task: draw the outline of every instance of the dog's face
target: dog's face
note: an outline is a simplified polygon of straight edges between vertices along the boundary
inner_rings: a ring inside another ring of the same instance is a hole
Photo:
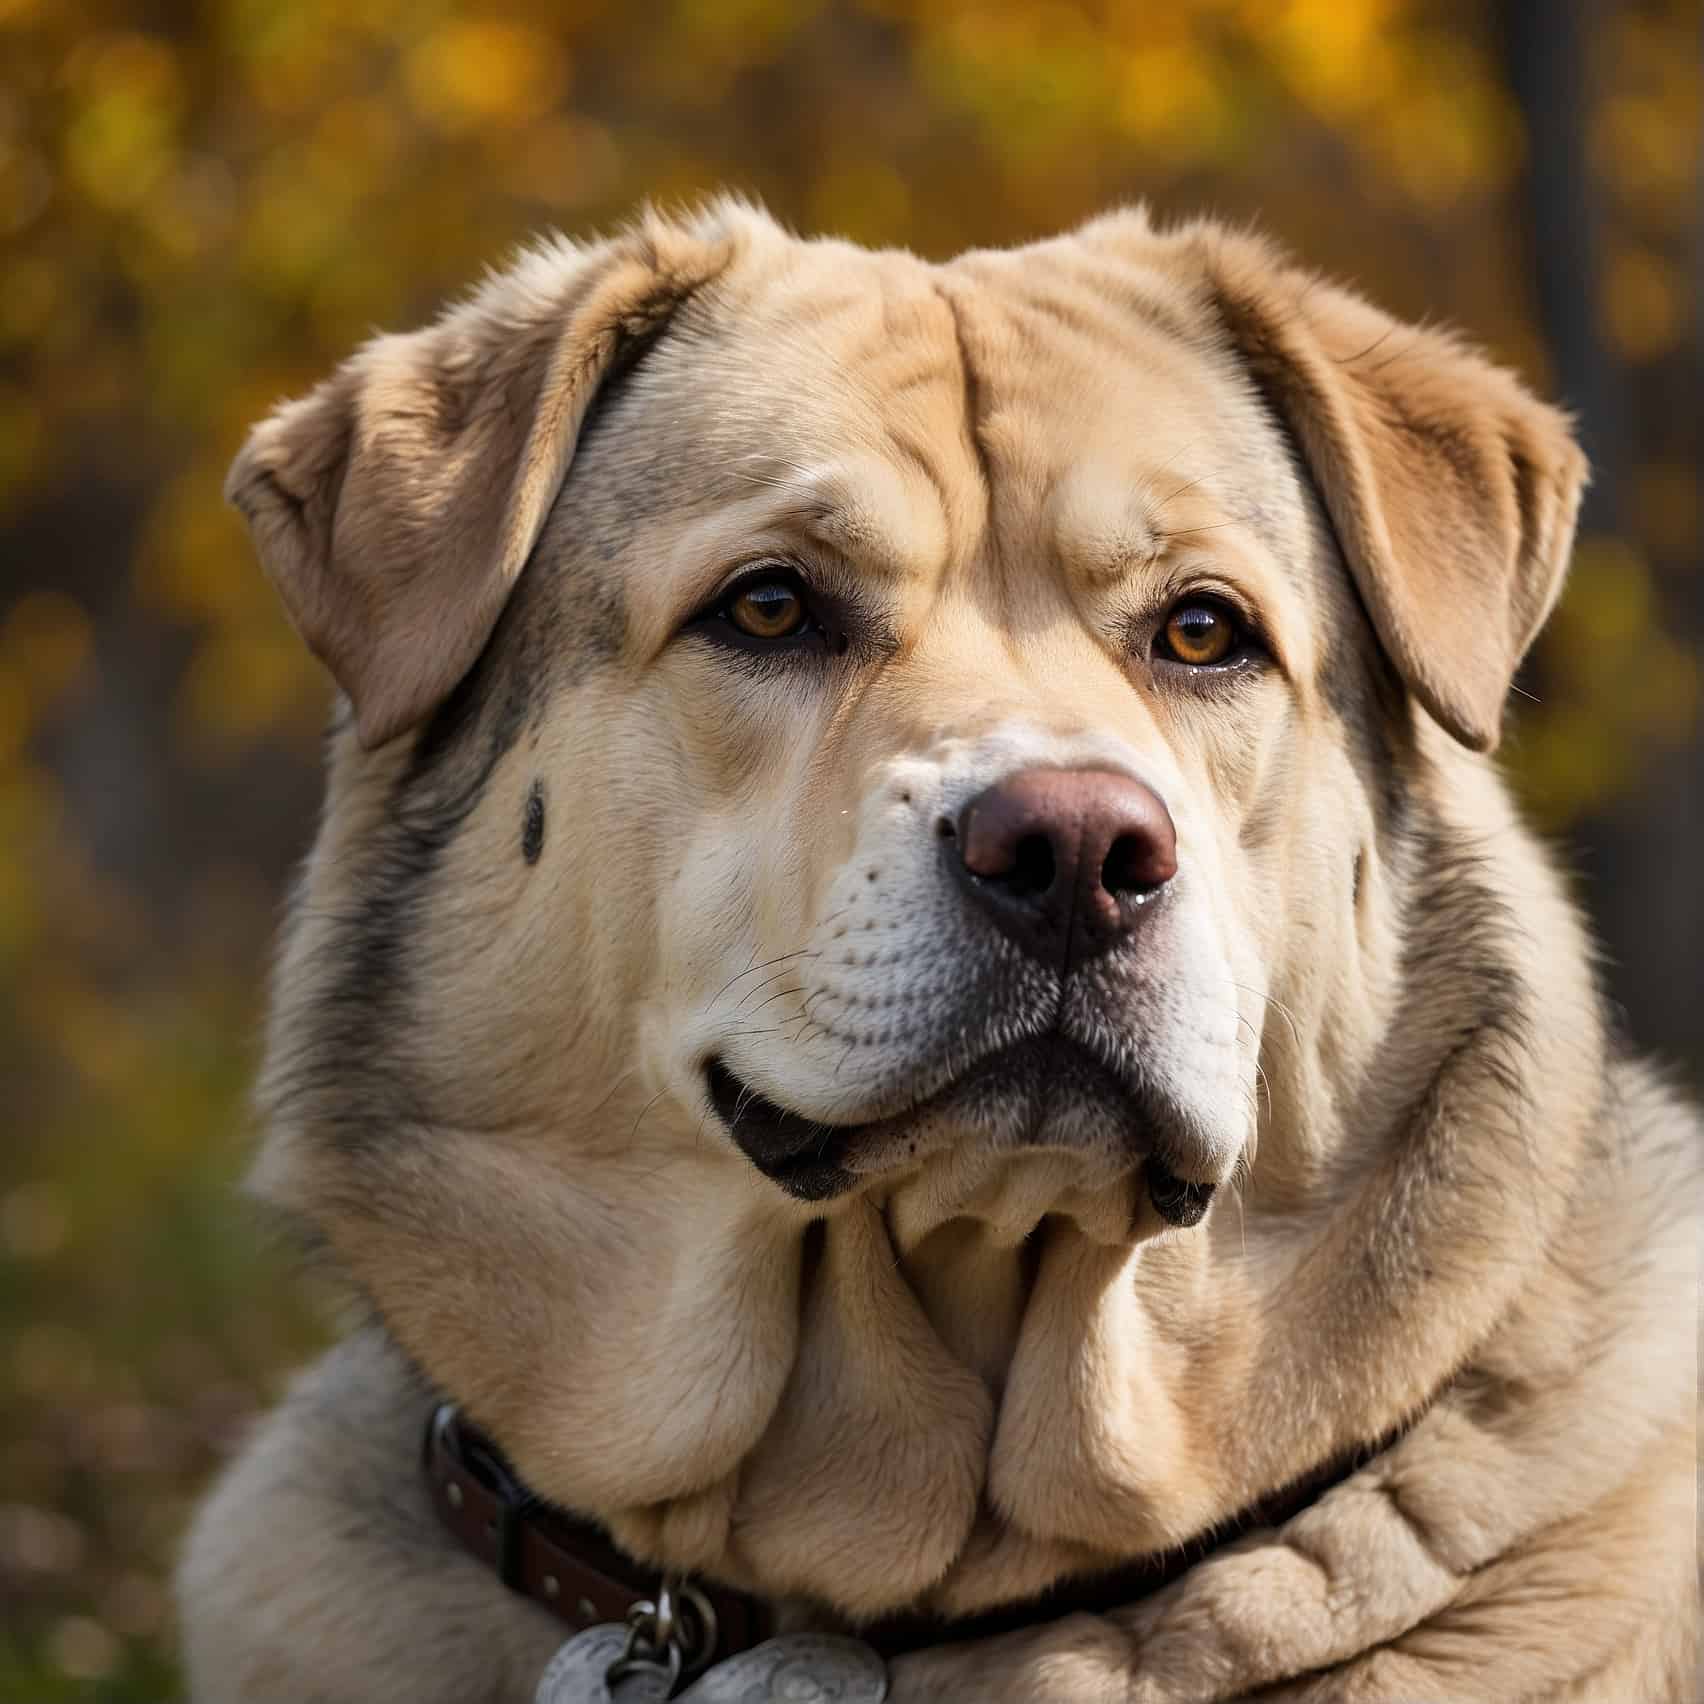
[[[1158,1228],[1128,1188],[1146,1163],[1166,1211],[1184,1217],[1229,1173],[1254,1133],[1255,1012],[1287,936],[1269,925],[1283,898],[1275,840],[1312,826],[1336,847],[1360,846],[1353,772],[1328,763],[1287,812],[1274,809],[1284,752],[1317,689],[1311,634],[1325,625],[1306,517],[1280,441],[1234,368],[1190,359],[1149,327],[1024,355],[1026,329],[1082,286],[1009,261],[940,288],[925,268],[897,258],[804,250],[779,285],[758,269],[739,298],[701,309],[703,331],[663,342],[593,431],[537,560],[572,563],[575,538],[626,534],[603,574],[625,638],[605,680],[546,714],[576,729],[571,760],[533,774],[557,830],[548,857],[574,872],[574,911],[617,928],[596,965],[579,942],[551,979],[578,1010],[623,976],[625,1024],[598,1077],[632,1070],[686,1143],[735,1147],[809,1217],[857,1189],[928,1198],[932,1217],[984,1206],[1014,1239],[1079,1195],[1098,1232],[1123,1240]],[[1014,1155],[1047,1157],[1021,1198],[1007,1199]],[[983,352],[974,425],[961,344]],[[1352,854],[1317,900],[1334,912],[1347,891]],[[717,401],[704,406],[703,340],[714,341]],[[570,609],[586,579],[572,565],[560,578]],[[492,1006],[516,999],[495,963]],[[501,822],[515,864],[520,817]]]
[[[333,736],[329,807],[280,970],[263,1187],[309,1215],[415,1357],[496,1431],[542,1491],[608,1519],[634,1548],[867,1610],[901,1602],[1006,1545],[977,1596],[1183,1536],[1305,1462],[1320,1429],[1227,1456],[1213,1408],[1248,1385],[1251,1321],[1293,1271],[1290,1243],[1380,1156],[1367,1084],[1398,974],[1415,802],[1470,744],[1490,744],[1506,679],[1554,593],[1580,474],[1560,423],[1451,344],[1412,382],[1355,367],[1402,356],[1379,315],[1282,273],[1263,248],[1205,229],[1162,238],[1128,215],[1048,246],[949,265],[788,239],[756,216],[731,211],[589,252],[540,254],[426,334],[383,341],[257,434],[232,480],[296,620],[339,677],[354,711]],[[1075,1426],[1111,1476],[1041,1464]],[[832,1534],[862,1512],[880,1526],[880,1563]],[[1147,1464],[1125,1459],[1119,1428],[1142,1432]]]

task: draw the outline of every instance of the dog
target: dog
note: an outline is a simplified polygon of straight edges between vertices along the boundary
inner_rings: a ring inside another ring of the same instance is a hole
[[[528,1701],[556,1650],[601,1609],[515,1549],[520,1528],[596,1582],[651,1579],[681,1602],[756,1605],[773,1628],[841,1630],[886,1655],[890,1699],[1170,1704],[1207,1700],[1668,1701],[1698,1697],[1698,1116],[1612,1033],[1582,918],[1490,760],[1514,672],[1560,592],[1586,469],[1565,418],[1445,330],[1406,327],[1247,232],[1119,210],[1054,241],[944,263],[789,235],[755,206],[727,199],[589,244],[544,241],[419,332],[381,336],[249,437],[227,487],[293,623],[337,683],[323,818],[284,924],[259,1099],[266,1129],[251,1183],[348,1285],[355,1323],[258,1429],[198,1513],[178,1573],[187,1666],[196,1700]],[[654,1656],[680,1635],[654,1592],[640,1642]]]

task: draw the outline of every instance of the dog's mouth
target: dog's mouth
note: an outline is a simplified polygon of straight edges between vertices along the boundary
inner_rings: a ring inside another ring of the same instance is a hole
[[[888,1170],[919,1151],[918,1133],[943,1123],[977,1129],[1011,1150],[1053,1147],[1093,1147],[1114,1152],[1129,1165],[1143,1164],[1147,1194],[1157,1214],[1171,1226],[1192,1227],[1203,1218],[1217,1186],[1181,1177],[1166,1156],[1175,1115],[1138,1084],[1128,1083],[1081,1047],[1057,1035],[1018,1042],[988,1053],[970,1068],[893,1115],[858,1123],[832,1123],[808,1117],[769,1100],[736,1076],[719,1056],[707,1061],[709,1100],[739,1147],[763,1173],[802,1201],[824,1201],[846,1191],[872,1170]]]
[[[848,1144],[867,1126],[827,1124],[793,1112],[764,1097],[737,1078],[717,1056],[705,1067],[711,1103],[737,1143],[758,1168],[801,1200],[814,1201],[829,1199],[852,1185],[853,1175],[842,1164]]]

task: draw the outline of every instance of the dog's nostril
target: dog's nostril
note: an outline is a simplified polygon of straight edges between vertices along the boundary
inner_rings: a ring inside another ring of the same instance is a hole
[[[1055,879],[1056,865],[1051,839],[1043,834],[1030,834],[1021,837],[1015,846],[1012,869],[1003,879],[1003,885],[1014,894],[1044,894],[1050,889]]]
[[[1143,895],[1162,885],[1171,872],[1156,855],[1156,847],[1148,837],[1127,834],[1116,837],[1109,849],[1102,866],[1101,883],[1104,890],[1115,897],[1130,897]]]
[[[951,840],[956,838],[956,829],[952,822],[944,816],[938,819],[936,826],[937,837],[943,840]]]
[[[955,878],[975,904],[1023,951],[1069,974],[1074,966],[1127,938],[1147,900],[1176,874],[1175,830],[1164,801],[1146,784],[1114,772],[1035,769],[1011,775],[968,802],[955,819],[956,843],[944,857]]]

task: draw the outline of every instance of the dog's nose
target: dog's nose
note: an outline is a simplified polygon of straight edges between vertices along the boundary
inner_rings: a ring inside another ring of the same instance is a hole
[[[1164,803],[1151,788],[1128,776],[1093,770],[1036,769],[1018,772],[980,794],[963,809],[955,825],[943,824],[942,837],[952,839],[957,873],[967,891],[1011,940],[1064,975],[1123,939],[1133,927],[1144,902],[1176,874],[1175,826]]]

